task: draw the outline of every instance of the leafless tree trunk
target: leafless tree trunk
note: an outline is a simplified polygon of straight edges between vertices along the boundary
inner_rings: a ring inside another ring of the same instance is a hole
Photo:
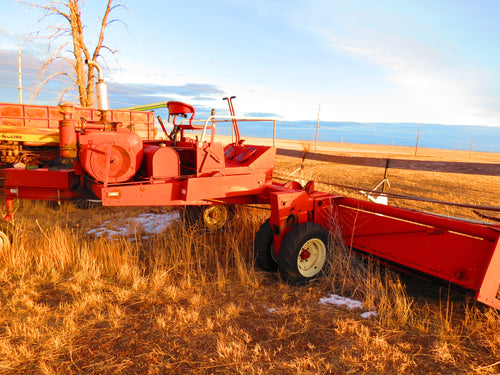
[[[35,97],[45,85],[54,77],[63,75],[69,77],[73,83],[64,89],[60,97],[73,88],[77,88],[80,105],[86,107],[93,107],[94,101],[95,73],[93,68],[86,68],[85,59],[95,61],[104,48],[114,55],[115,51],[104,44],[104,33],[109,24],[117,20],[110,20],[109,17],[111,12],[118,7],[123,7],[119,0],[107,0],[103,16],[100,20],[100,30],[94,46],[85,41],[84,27],[82,23],[81,6],[82,0],[49,1],[42,4],[20,0],[19,2],[31,7],[41,9],[44,13],[40,20],[41,23],[46,17],[56,17],[60,19],[59,23],[47,27],[47,34],[40,36],[48,39],[50,45],[55,44],[59,45],[56,51],[46,60],[42,66],[38,88],[35,92]],[[73,72],[61,71],[49,74],[48,69],[54,62],[62,59],[71,66]],[[68,52],[67,47],[72,46],[72,51]]]

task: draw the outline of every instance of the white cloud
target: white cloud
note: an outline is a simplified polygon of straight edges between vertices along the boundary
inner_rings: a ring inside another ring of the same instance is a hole
[[[329,47],[346,54],[353,59],[360,60],[373,67],[383,68],[386,85],[380,89],[386,93],[380,97],[369,100],[377,106],[366,104],[365,111],[371,117],[362,121],[416,121],[464,124],[500,125],[500,112],[495,108],[490,106],[490,100],[487,95],[491,88],[484,83],[489,79],[479,66],[474,71],[464,62],[456,61],[452,50],[443,51],[420,42],[412,38],[369,30],[346,36],[339,36],[323,30],[317,32],[325,39]],[[360,101],[364,102],[361,94]]]

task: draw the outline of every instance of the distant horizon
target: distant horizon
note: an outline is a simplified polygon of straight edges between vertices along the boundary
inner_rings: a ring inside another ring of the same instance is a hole
[[[343,143],[388,145],[414,147],[417,141],[419,127],[421,126],[419,142],[419,147],[470,151],[472,146],[472,151],[491,152],[500,152],[500,127],[495,127],[414,123],[382,123],[372,124],[353,122],[320,121],[318,132],[318,141]],[[312,121],[277,121],[276,139],[314,141],[316,136],[316,124]],[[264,125],[257,123],[240,123],[242,136],[272,138],[272,129],[264,129]],[[226,135],[231,133],[227,126],[218,130],[226,131]]]

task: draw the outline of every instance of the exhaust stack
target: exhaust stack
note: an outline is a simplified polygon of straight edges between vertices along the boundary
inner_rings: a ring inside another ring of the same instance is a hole
[[[107,86],[106,82],[104,82],[101,68],[95,61],[89,60],[84,61],[91,67],[95,67],[98,72],[98,82],[96,83],[97,105],[97,109],[101,111],[105,111],[109,110],[109,104],[108,97]]]

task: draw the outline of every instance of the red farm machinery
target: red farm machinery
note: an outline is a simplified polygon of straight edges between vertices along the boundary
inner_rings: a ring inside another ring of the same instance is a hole
[[[0,103],[0,164],[1,168],[20,162],[27,166],[35,166],[58,156],[59,134],[59,122],[63,117],[57,106],[50,106],[4,103]],[[106,112],[108,122],[119,123],[124,127],[136,133],[145,140],[154,139],[156,135],[156,129],[154,125],[154,113],[143,111],[111,110]],[[74,107],[73,117],[83,123],[94,123],[101,120],[101,111],[91,108]]]
[[[272,178],[276,149],[272,146],[247,145],[241,138],[232,103],[229,99],[231,117],[210,116],[203,121],[195,121],[195,108],[189,104],[173,101],[167,103],[174,129],[162,139],[142,135],[110,115],[113,111],[101,108],[99,119],[86,119],[71,105],[60,105],[57,132],[57,157],[36,167],[20,164],[4,170],[6,178],[4,187],[7,213],[1,224],[0,238],[2,246],[10,246],[12,239],[10,224],[14,211],[14,199],[55,200],[98,199],[105,206],[172,206],[199,207],[206,225],[215,229],[225,223],[228,206],[236,204],[264,204],[271,207],[271,215],[256,234],[254,246],[256,265],[268,271],[279,271],[283,279],[293,283],[303,283],[320,275],[329,257],[329,228],[334,224],[340,231],[342,240],[348,247],[373,256],[382,261],[434,277],[473,291],[477,300],[500,310],[500,225],[477,222],[395,207],[315,190],[313,181],[303,186],[296,182],[276,183]],[[221,121],[231,122],[235,139],[225,146],[215,140],[216,126]],[[197,132],[196,138],[190,137],[190,132]]]

